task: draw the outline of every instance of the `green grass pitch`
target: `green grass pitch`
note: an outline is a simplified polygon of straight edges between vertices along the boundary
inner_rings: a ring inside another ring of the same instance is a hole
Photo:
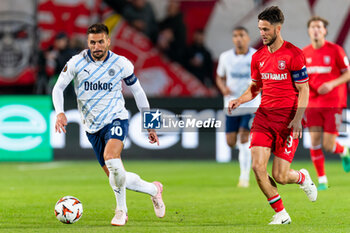
[[[106,177],[97,162],[75,162],[35,163],[0,163],[0,232],[60,232],[81,232],[85,233],[94,232],[196,232],[200,233],[207,232],[213,233],[238,232],[350,232],[350,174],[346,174],[342,169],[340,161],[330,162],[326,164],[330,186],[329,190],[320,192],[317,202],[311,203],[301,189],[296,185],[279,186],[279,192],[286,208],[292,219],[292,224],[279,226],[268,226],[269,221],[274,213],[259,189],[252,174],[251,185],[248,189],[236,188],[239,172],[238,162],[223,164],[213,162],[153,161],[128,161],[124,163],[127,170],[138,173],[143,179],[150,181],[159,180],[164,184],[164,190],[163,197],[167,207],[167,213],[163,219],[159,219],[154,215],[152,203],[148,195],[127,191],[127,198],[129,221],[124,227],[115,227],[110,225],[110,221],[114,214],[115,199]],[[65,195],[74,195],[82,201],[84,209],[83,217],[76,223],[69,225],[60,223],[54,216],[54,206],[57,200]],[[299,169],[304,167],[308,169],[314,181],[316,177],[311,162],[297,162],[292,163],[293,168]]]

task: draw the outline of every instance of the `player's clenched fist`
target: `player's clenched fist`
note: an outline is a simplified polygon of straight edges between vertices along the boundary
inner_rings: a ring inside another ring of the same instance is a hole
[[[239,99],[233,99],[235,100],[232,100],[229,102],[228,111],[230,115],[232,113],[230,112],[240,106],[241,102]]]

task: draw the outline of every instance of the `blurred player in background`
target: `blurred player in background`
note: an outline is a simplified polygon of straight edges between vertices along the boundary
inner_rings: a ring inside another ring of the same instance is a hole
[[[133,93],[137,106],[139,110],[150,108],[147,98],[138,80],[133,72],[134,68],[130,61],[124,57],[116,54],[109,50],[110,40],[108,35],[109,31],[107,27],[103,24],[95,24],[90,26],[87,32],[88,42],[88,48],[70,59],[62,71],[53,90],[53,101],[57,116],[55,128],[59,133],[66,132],[67,119],[64,112],[63,103],[63,91],[72,80],[74,81],[77,98],[78,107],[87,136],[92,145],[100,164],[109,178],[110,184],[115,194],[117,203],[116,212],[110,224],[119,226],[125,225],[128,219],[126,201],[126,188],[132,190],[149,194],[152,200],[155,212],[157,217],[164,217],[165,213],[165,206],[162,199],[162,192],[163,188],[160,182],[149,183],[141,179],[137,174],[125,171],[121,158],[121,154],[128,131],[128,113],[124,106],[124,101],[121,82],[123,80]],[[154,130],[148,130],[150,143],[159,143],[157,135]]]
[[[253,99],[262,91],[261,105],[257,111],[254,120],[251,131],[251,139],[252,167],[255,174],[258,185],[267,198],[269,203],[276,213],[273,218],[270,224],[287,224],[291,222],[291,218],[284,208],[281,197],[278,193],[276,182],[280,184],[299,184],[311,201],[316,201],[317,197],[317,189],[312,181],[308,172],[305,168],[298,171],[290,168],[298,143],[299,137],[302,137],[302,130],[301,121],[308,102],[308,78],[305,65],[305,59],[301,50],[289,42],[284,41],[280,33],[284,18],[282,11],[277,6],[271,6],[260,13],[258,17],[258,26],[264,45],[253,55],[251,65],[251,75],[253,82],[245,93],[237,99],[229,101],[229,111],[238,107],[240,104],[245,103]],[[275,155],[273,160],[272,171],[272,178],[267,172],[267,165],[272,151]]]
[[[350,172],[350,156],[349,149],[336,141],[336,139],[342,119],[342,109],[347,107],[347,89],[346,84],[350,79],[349,61],[344,51],[340,46],[325,40],[327,33],[327,20],[317,16],[313,16],[307,23],[308,33],[312,43],[303,49],[306,59],[307,71],[310,78],[310,94],[308,107],[305,113],[305,117],[306,125],[309,129],[311,140],[310,155],[317,172],[319,181],[318,190],[324,190],[328,188],[328,182],[325,171],[325,158],[322,151],[322,147],[328,152],[339,154],[342,159],[343,167],[346,172]]]
[[[217,71],[216,82],[219,89],[224,97],[224,107],[227,108],[230,99],[238,99],[249,86],[251,82],[250,72],[251,56],[257,51],[249,46],[250,39],[246,28],[240,26],[235,28],[232,33],[232,40],[235,47],[220,54]],[[249,180],[251,164],[251,153],[249,149],[249,138],[250,122],[253,117],[254,112],[260,103],[260,99],[257,97],[253,101],[243,104],[235,111],[229,114],[227,110],[224,110],[226,114],[226,140],[228,145],[232,148],[237,144],[237,136],[239,136],[239,141],[238,145],[239,153],[240,174],[238,187],[249,187]]]

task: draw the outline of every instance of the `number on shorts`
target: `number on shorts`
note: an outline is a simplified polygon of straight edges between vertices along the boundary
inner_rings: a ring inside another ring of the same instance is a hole
[[[118,136],[122,136],[123,132],[122,128],[119,126],[114,126],[116,127],[112,127],[111,130],[111,134],[114,135]]]
[[[286,144],[288,148],[291,148],[293,143],[293,136],[290,135],[287,139],[287,143]]]

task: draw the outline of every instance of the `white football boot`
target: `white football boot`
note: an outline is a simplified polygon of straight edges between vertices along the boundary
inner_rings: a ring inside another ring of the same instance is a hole
[[[273,216],[272,220],[269,224],[269,225],[273,225],[290,224],[291,223],[291,219],[289,215],[286,211],[285,209],[277,213]]]
[[[128,220],[128,215],[122,210],[116,210],[115,213],[115,215],[111,221],[111,224],[115,226],[121,226],[125,225]]]
[[[306,194],[310,201],[315,202],[317,199],[317,195],[318,193],[316,185],[315,185],[311,179],[311,178],[307,170],[306,169],[302,169],[299,171],[305,175],[305,181],[300,186],[300,187]]]
[[[152,183],[157,187],[158,191],[156,195],[151,197],[151,198],[154,208],[155,213],[158,218],[162,218],[165,216],[165,212],[166,208],[164,203],[162,199],[163,186],[160,182],[156,181]]]

